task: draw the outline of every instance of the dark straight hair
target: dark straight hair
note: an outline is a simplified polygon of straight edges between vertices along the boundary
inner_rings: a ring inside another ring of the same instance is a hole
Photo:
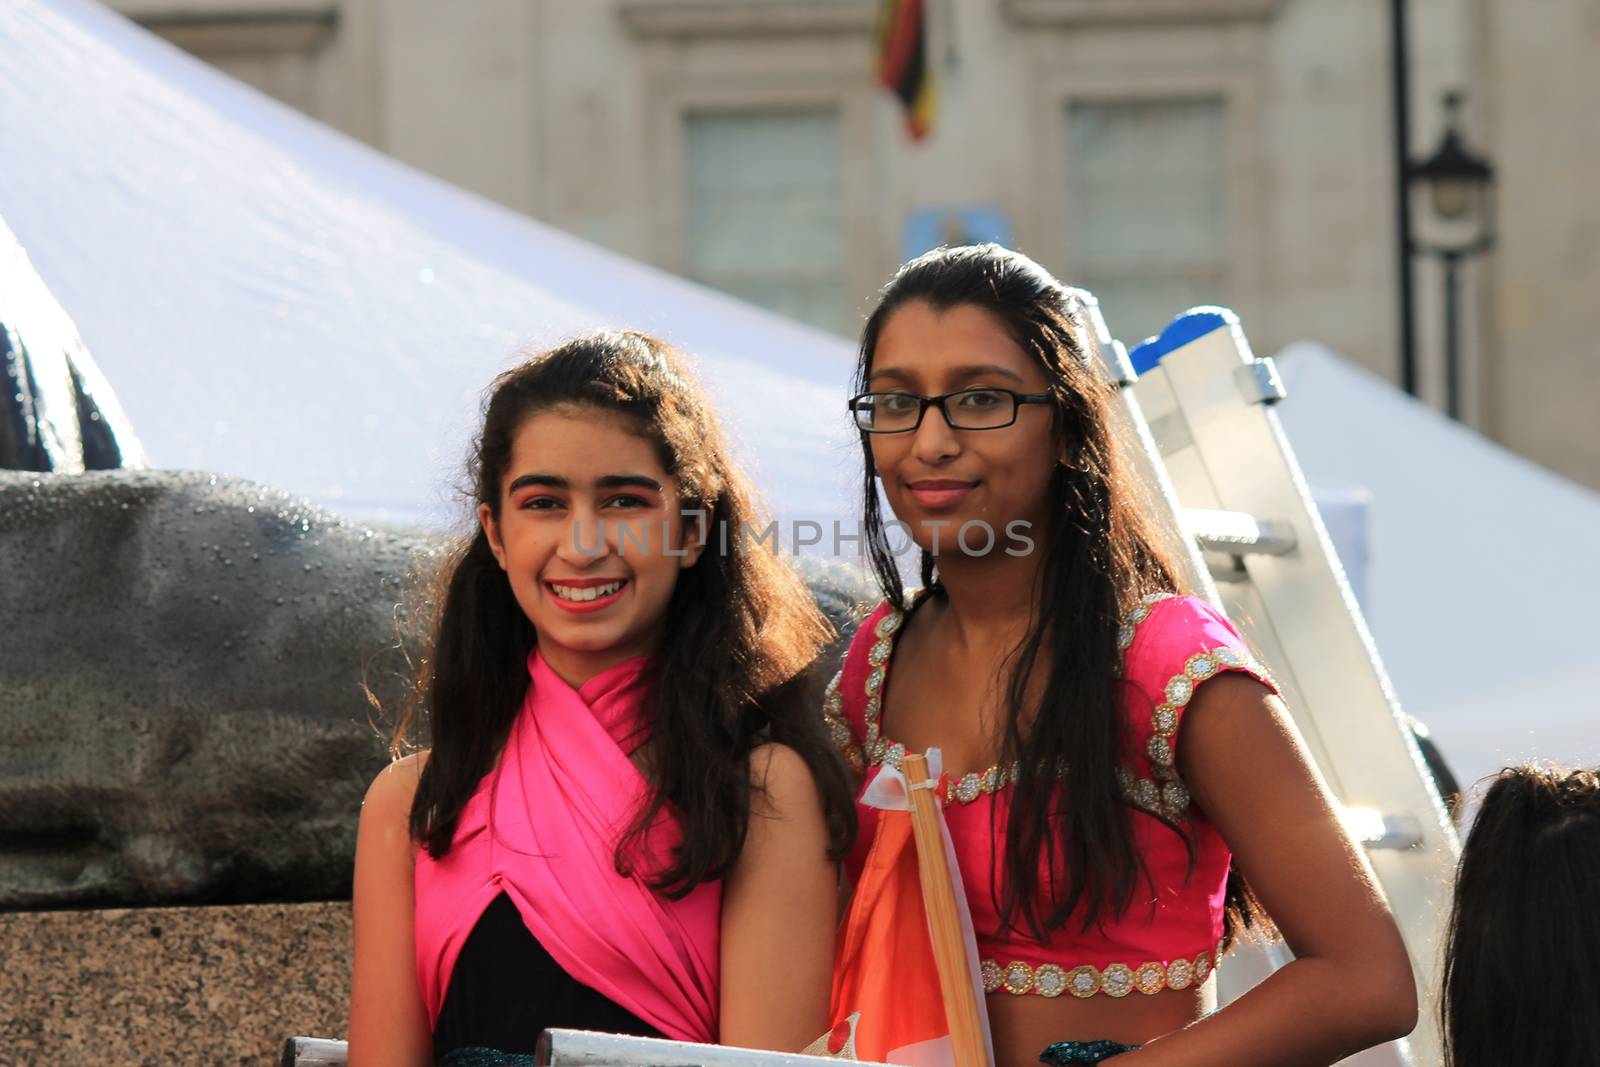
[[[1151,593],[1189,591],[1148,517],[1148,495],[1120,455],[1112,423],[1113,386],[1092,360],[1082,299],[1027,256],[993,244],[937,249],[905,264],[884,289],[863,330],[855,388],[865,392],[881,330],[895,310],[916,301],[940,311],[967,305],[992,313],[1045,373],[1053,400],[1055,430],[1072,458],[1053,472],[1051,526],[1044,534],[1040,587],[1023,641],[1011,658],[1000,759],[1020,764],[994,892],[1003,923],[1042,938],[1082,908],[1082,930],[1126,910],[1145,870],[1132,836],[1131,809],[1117,776],[1127,741],[1119,708],[1120,629],[1124,615]],[[903,583],[885,533],[868,436],[861,434],[866,467],[863,494],[868,555],[879,584],[890,603],[903,604]],[[1227,935],[1264,917],[1237,871],[1229,871]],[[944,596],[934,559],[924,550],[920,559],[921,582],[932,596]],[[1046,670],[1043,694],[1036,704],[1027,697],[1029,681],[1041,660]],[[1195,848],[1186,827],[1150,811],[1184,840],[1193,867]],[[1073,784],[1070,805],[1057,785],[1057,769]]]
[[[1600,770],[1572,771],[1529,765],[1501,770],[1488,789],[1462,850],[1447,933],[1440,1009],[1447,1067],[1486,1067],[1515,1064],[1531,1067],[1588,1067],[1600,1061],[1600,906]]]
[[[502,487],[518,432],[530,417],[551,410],[623,419],[656,446],[662,464],[679,482],[682,508],[704,510],[709,531],[757,525],[758,507],[753,489],[732,461],[716,415],[677,351],[637,331],[606,331],[583,336],[532,358],[495,379],[468,468],[474,529],[445,560],[423,605],[424,653],[416,659],[413,683],[390,748],[396,756],[411,746],[410,732],[426,719],[432,751],[420,778],[410,818],[411,833],[435,859],[448,853],[461,811],[505,743],[530,683],[526,663],[537,637],[475,519],[480,502],[499,515]],[[662,624],[670,635],[651,662],[649,800],[616,848],[618,872],[631,871],[646,828],[669,805],[683,828],[682,844],[672,857],[651,857],[650,885],[671,897],[725,873],[744,845],[751,797],[750,752],[766,740],[790,745],[806,761],[822,793],[832,852],[842,855],[854,834],[854,809],[847,777],[804,694],[802,675],[832,631],[803,582],[778,555],[732,538],[709,547],[679,576]]]

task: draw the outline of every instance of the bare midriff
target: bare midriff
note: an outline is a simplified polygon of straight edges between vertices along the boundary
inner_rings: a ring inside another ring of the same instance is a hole
[[[1016,996],[1002,990],[986,997],[996,1057],[996,1067],[1029,1067],[1038,1063],[1040,1053],[1051,1044],[1063,1041],[1109,1040],[1135,1046],[1186,1026],[1215,1008],[1215,977],[1211,977],[1201,987],[1182,990],[1165,990],[1149,996],[1136,992],[1119,999],[1100,994],[1083,1000],[1066,996],[1052,999],[1033,995]]]

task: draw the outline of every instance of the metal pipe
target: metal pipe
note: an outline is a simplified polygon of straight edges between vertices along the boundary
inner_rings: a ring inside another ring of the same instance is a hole
[[[1458,272],[1462,252],[1447,250],[1441,253],[1443,267],[1444,303],[1444,346],[1446,385],[1446,410],[1452,419],[1460,420],[1459,373]]]
[[[1262,520],[1246,513],[1185,507],[1183,514],[1185,524],[1203,548],[1235,556],[1252,555],[1284,555],[1297,548],[1297,537],[1291,524],[1275,520]]]
[[[1399,305],[1399,348],[1401,385],[1410,395],[1417,395],[1417,374],[1414,332],[1411,220],[1409,192],[1410,167],[1409,146],[1409,59],[1406,0],[1391,0],[1392,53],[1391,57],[1395,144],[1396,244],[1397,289]]]
[[[638,1037],[552,1028],[543,1032],[538,1040],[536,1058],[541,1067],[617,1067],[628,1064],[637,1067],[856,1067],[859,1061]]]

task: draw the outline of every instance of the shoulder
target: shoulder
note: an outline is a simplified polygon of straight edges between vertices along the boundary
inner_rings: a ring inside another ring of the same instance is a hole
[[[794,747],[778,742],[769,742],[756,746],[750,753],[750,771],[752,785],[767,792],[789,796],[800,794],[814,794],[816,790],[815,778],[807,762]]]
[[[1130,626],[1123,631],[1127,639],[1123,672],[1128,681],[1157,699],[1184,706],[1196,685],[1223,671],[1247,673],[1277,692],[1277,685],[1228,616],[1209,602],[1194,595],[1174,595],[1147,599],[1130,617]]]
[[[822,697],[822,711],[829,737],[854,773],[860,773],[865,767],[862,745],[866,733],[867,703],[881,687],[894,636],[903,622],[904,614],[884,600],[867,614],[856,627],[850,639],[841,664],[827,685]]]
[[[1257,681],[1276,694],[1278,686],[1225,614],[1206,600],[1188,594],[1146,599],[1130,616],[1124,628],[1124,702],[1129,750],[1122,773],[1124,787],[1137,804],[1178,821],[1186,817],[1190,799],[1177,770],[1180,730],[1189,707],[1203,684],[1220,675],[1238,673],[1239,683],[1251,687]]]
[[[428,752],[420,752],[392,762],[376,775],[366,792],[358,821],[355,872],[355,892],[358,899],[370,902],[375,894],[382,895],[399,885],[409,885],[408,873],[414,865],[418,847],[410,832],[410,813],[421,771],[426,764]]]
[[[811,811],[821,812],[820,792],[812,769],[796,749],[778,742],[770,742],[757,746],[750,754],[750,769],[752,789],[751,813],[782,818],[790,818]]]
[[[904,620],[905,612],[895,607],[886,599],[868,612],[855,629],[845,654],[844,669],[865,669],[865,662],[869,657],[874,646],[891,639]]]
[[[374,820],[407,822],[419,780],[430,754],[427,749],[391,762],[376,775],[366,792],[362,805],[361,820],[364,824]]]
[[[1236,640],[1237,632],[1225,615],[1207,600],[1193,594],[1158,594],[1147,598],[1131,615],[1137,622],[1137,632],[1133,644],[1134,648],[1149,647],[1157,635],[1168,641],[1175,639],[1198,639],[1205,635],[1217,636],[1225,633]]]

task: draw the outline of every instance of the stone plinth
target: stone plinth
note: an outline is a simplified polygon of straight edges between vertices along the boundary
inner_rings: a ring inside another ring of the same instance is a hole
[[[285,1037],[293,1034],[344,1038],[350,985],[351,915],[348,902],[301,904],[0,913],[0,1066],[229,1064],[268,1067],[275,1065]]]

